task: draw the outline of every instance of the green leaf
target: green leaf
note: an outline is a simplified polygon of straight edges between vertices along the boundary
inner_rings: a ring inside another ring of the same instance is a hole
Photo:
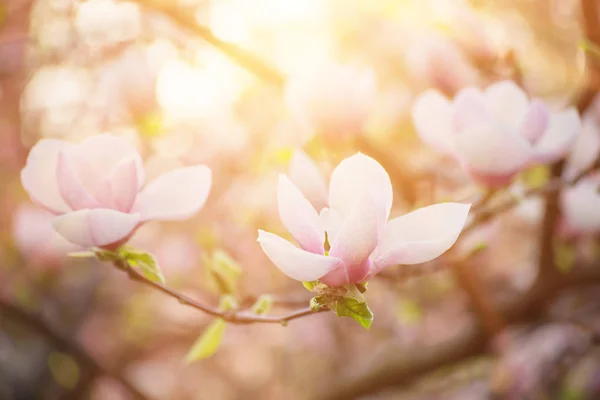
[[[234,293],[237,282],[242,272],[242,270],[237,261],[230,257],[228,254],[221,250],[217,250],[213,253],[212,260],[210,267],[212,275],[219,287],[219,289],[222,293],[229,294]]]
[[[548,166],[544,165],[540,165],[528,169],[522,173],[521,177],[526,186],[532,188],[538,188],[543,186],[551,179],[551,174]]]
[[[228,294],[221,296],[219,304],[219,309],[223,311],[229,310],[232,309],[236,309],[238,306],[238,302],[236,298],[232,295]]]
[[[365,328],[370,329],[374,317],[366,302],[357,300],[357,299],[350,297],[344,297],[336,302],[334,310],[339,317],[346,316],[352,318]]]
[[[99,261],[107,261],[112,262],[118,260],[119,260],[120,256],[115,252],[107,250],[97,248],[92,250]]]
[[[271,295],[265,294],[259,297],[256,301],[251,308],[252,312],[258,315],[263,315],[267,313],[271,310],[273,303],[273,299]]]
[[[318,281],[313,281],[309,282],[302,282],[303,285],[307,290],[312,291],[317,284],[318,284]]]
[[[554,260],[557,267],[560,271],[565,273],[571,270],[576,260],[576,253],[574,248],[570,244],[562,242],[563,243],[558,243],[555,247]]]
[[[133,267],[138,268],[143,275],[148,279],[154,282],[165,284],[165,278],[155,258],[152,254],[134,249],[130,247],[123,247],[119,249],[119,255]]]
[[[207,358],[213,355],[218,349],[225,331],[226,324],[224,320],[220,318],[213,321],[205,330],[201,336],[196,341],[184,358],[186,363],[191,363],[198,360]]]
[[[57,352],[52,352],[48,358],[48,367],[52,376],[57,383],[64,388],[71,390],[77,385],[80,377],[80,371],[77,362],[70,356],[66,354]]]
[[[312,311],[318,311],[319,309],[332,303],[332,301],[330,297],[326,295],[319,295],[310,299],[310,301],[309,305]]]
[[[421,320],[423,316],[423,312],[420,305],[416,301],[409,299],[403,299],[398,302],[397,307],[397,316],[402,323],[409,324],[413,324]]]
[[[367,289],[368,282],[361,282],[363,283],[358,283],[355,285],[356,287],[360,292],[360,293],[364,293],[368,290]]]

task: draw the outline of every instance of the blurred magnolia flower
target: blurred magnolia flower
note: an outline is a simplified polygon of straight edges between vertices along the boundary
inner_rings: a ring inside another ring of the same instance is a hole
[[[140,33],[141,27],[141,17],[138,5],[131,2],[123,1],[117,2],[113,0],[87,0],[78,6],[75,18],[75,28],[86,44],[95,47],[107,46],[115,44],[135,38]]]
[[[368,119],[372,107],[376,99],[377,90],[376,77],[373,71],[368,69],[361,69],[353,65],[327,64],[322,63],[306,69],[290,78],[285,89],[285,100],[292,117],[314,132],[338,137],[348,135],[355,135],[361,133]]]
[[[25,258],[35,263],[51,266],[59,264],[62,258],[69,252],[77,250],[79,247],[71,243],[66,240],[55,231],[52,226],[53,214],[45,210],[29,204],[21,204],[14,215],[12,226],[12,236],[16,247]]]
[[[199,165],[177,169],[164,174],[141,190],[145,179],[145,172],[140,155],[125,139],[109,135],[98,135],[89,138],[76,145],[61,140],[43,139],[32,148],[21,174],[21,182],[32,200],[58,216],[53,221],[54,228],[67,240],[81,246],[115,247],[125,242],[140,224],[153,220],[180,220],[189,218],[199,211],[207,198],[211,184],[211,171],[207,166]]]
[[[319,214],[297,187],[286,175],[280,174],[278,188],[278,207],[282,222],[298,243],[300,248],[274,234],[260,230],[258,240],[264,252],[281,271],[292,278],[301,281],[312,281],[319,280],[329,286],[338,286],[366,281],[384,268],[397,264],[416,264],[428,261],[439,256],[453,245],[464,225],[470,205],[454,203],[439,204],[419,209],[401,217],[387,221],[391,210],[392,202],[392,187],[388,174],[377,161],[360,153],[341,161],[332,174],[329,189],[329,208],[324,208]],[[326,237],[331,248],[325,252]]]
[[[573,108],[553,113],[540,100],[530,100],[527,96],[517,85],[510,81],[502,81],[492,85],[483,91],[472,87],[461,90],[451,102],[439,92],[432,89],[421,94],[413,105],[412,116],[417,132],[422,140],[437,150],[454,156],[473,179],[490,186],[502,186],[508,184],[514,175],[533,164],[553,162],[565,156],[580,130],[581,124],[578,112]]]
[[[576,140],[566,162],[564,174],[564,179],[571,180],[591,166],[592,166],[600,152],[600,124],[592,115],[585,115],[583,118],[581,131]]]

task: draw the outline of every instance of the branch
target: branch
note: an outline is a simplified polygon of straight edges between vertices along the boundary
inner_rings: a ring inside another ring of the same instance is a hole
[[[424,348],[411,348],[392,346],[383,352],[386,356],[377,359],[369,369],[361,373],[343,377],[338,380],[339,384],[332,386],[328,381],[329,389],[312,398],[319,400],[339,400],[352,399],[378,392],[389,388],[408,386],[425,374],[486,352],[488,343],[485,330],[481,326],[475,325],[465,329],[450,340]],[[563,289],[600,283],[600,262],[592,265],[579,265],[571,273],[553,277],[549,280],[536,282],[529,291],[509,301],[494,305],[504,317],[506,322],[513,324],[537,319],[541,316],[547,303],[555,298]]]
[[[279,87],[284,86],[284,78],[281,73],[271,66],[262,61],[259,57],[233,44],[223,41],[216,37],[208,27],[199,25],[195,19],[193,12],[186,11],[170,5],[173,2],[168,2],[156,0],[132,0],[146,10],[155,12],[164,16],[170,20],[174,24],[211,44],[244,68],[251,72],[264,81],[269,82]]]
[[[72,341],[57,331],[44,321],[41,316],[32,314],[10,303],[4,301],[0,298],[0,312],[18,321],[44,336],[52,342],[54,346],[70,354],[74,357],[83,365],[87,365],[93,372],[113,378],[117,381],[138,400],[147,400],[150,398],[143,394],[129,382],[117,373],[110,370],[104,367],[88,354],[84,348],[77,343]]]
[[[188,306],[215,317],[221,318],[226,321],[235,324],[271,323],[280,324],[285,326],[289,321],[311,315],[316,313],[329,311],[328,307],[314,311],[308,307],[297,310],[285,315],[279,316],[270,316],[254,314],[237,310],[221,310],[218,308],[203,304],[160,283],[150,280],[137,270],[133,268],[127,263],[123,261],[115,261],[114,264],[117,268],[127,273],[132,280],[139,282],[160,292],[176,300],[182,304]]]

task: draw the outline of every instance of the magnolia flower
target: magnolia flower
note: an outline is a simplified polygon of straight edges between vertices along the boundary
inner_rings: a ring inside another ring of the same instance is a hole
[[[164,174],[149,184],[143,189],[145,174],[141,158],[137,151],[123,139],[109,135],[98,135],[87,139],[76,145],[61,140],[43,139],[32,148],[25,167],[21,173],[22,184],[32,200],[57,216],[53,222],[54,229],[71,243],[86,247],[115,247],[125,242],[139,225],[152,220],[180,220],[189,218],[199,211],[207,198],[211,184],[211,172],[208,167],[200,165],[177,169]]]
[[[464,225],[470,205],[454,203],[445,203],[422,208],[388,222],[392,204],[392,187],[388,174],[376,160],[359,153],[341,162],[332,173],[329,188],[329,207],[322,209],[320,215],[293,182],[285,175],[280,175],[278,187],[278,207],[282,222],[297,242],[299,247],[274,234],[259,230],[258,240],[264,252],[281,271],[292,278],[301,281],[319,280],[329,286],[338,286],[365,281],[386,267],[397,264],[412,264],[423,263],[439,256],[453,245]],[[325,250],[326,239],[330,246],[330,251]]]
[[[367,121],[377,93],[376,78],[373,71],[349,65],[325,64],[306,69],[300,74],[292,76],[285,89],[285,97],[286,103],[293,117],[304,124],[315,132],[336,136],[355,135],[360,133]]]
[[[289,170],[289,177],[305,197],[315,208],[320,210],[327,205],[328,199],[328,195],[327,184],[319,168],[312,159],[301,150],[294,150],[290,163]]]
[[[582,129],[576,140],[568,157],[567,158],[564,173],[564,178],[568,180],[572,180],[582,173],[594,163],[600,152],[600,124],[592,115],[585,115],[582,122]]]
[[[432,89],[422,93],[413,105],[412,116],[417,132],[423,141],[439,151],[452,155],[462,164],[464,169],[475,179],[488,186],[500,186],[508,184],[514,175],[533,164],[554,162],[565,155],[580,129],[581,122],[577,112],[573,107],[553,114],[540,100],[530,100],[518,86],[510,81],[503,81],[494,84],[482,91],[476,88],[466,88],[459,92],[451,102],[439,92]]]

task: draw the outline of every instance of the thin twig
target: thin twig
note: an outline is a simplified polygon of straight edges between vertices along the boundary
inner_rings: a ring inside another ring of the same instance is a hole
[[[91,356],[87,352],[82,346],[66,337],[47,324],[41,316],[33,314],[20,308],[15,305],[0,299],[0,309],[1,313],[7,315],[43,335],[58,348],[68,353],[78,360],[82,365],[86,365],[96,373],[110,377],[114,379],[118,382],[137,399],[142,400],[147,400],[150,398],[143,394],[135,387],[123,377],[119,374],[114,372],[103,366]]]
[[[272,323],[286,325],[289,321],[311,315],[316,313],[329,311],[328,307],[314,311],[308,307],[297,310],[282,316],[275,316],[259,315],[237,310],[221,310],[218,308],[201,303],[160,283],[150,280],[137,270],[133,268],[124,261],[115,261],[114,263],[117,268],[127,273],[131,279],[159,291],[176,300],[182,304],[196,309],[212,316],[220,318],[228,322],[235,324]]]

